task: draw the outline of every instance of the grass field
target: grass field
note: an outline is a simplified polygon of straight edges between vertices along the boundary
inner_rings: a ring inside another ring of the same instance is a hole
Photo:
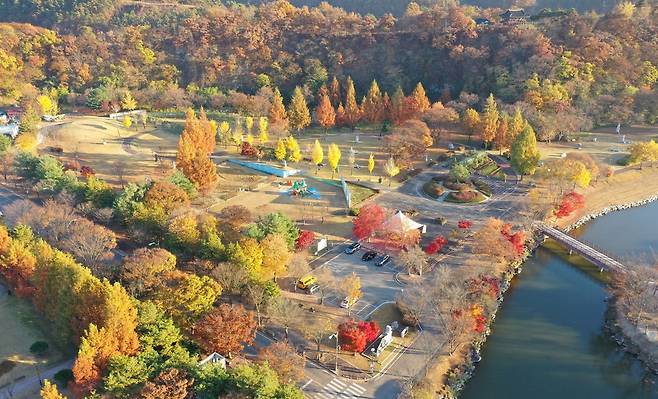
[[[155,128],[151,126],[144,129],[136,124],[127,130],[118,122],[106,118],[85,116],[68,118],[63,124],[46,126],[44,140],[40,148],[41,153],[48,153],[51,148],[58,147],[64,151],[60,154],[54,154],[64,163],[76,160],[82,165],[92,167],[98,176],[114,185],[119,185],[122,175],[124,181],[143,181],[145,177],[155,178],[171,170],[171,161],[154,162],[154,153],[175,155],[178,139],[178,135],[165,128]]]
[[[41,328],[42,319],[34,310],[31,304],[25,300],[19,299],[14,296],[7,295],[2,286],[0,286],[0,319],[3,325],[0,335],[0,364],[4,363],[5,367],[0,368],[0,387],[10,384],[18,378],[34,376],[36,372],[36,366],[43,368],[59,361],[62,357],[60,353],[44,335]],[[50,347],[48,356],[39,359],[30,353],[29,348],[36,341],[44,341],[49,343]]]

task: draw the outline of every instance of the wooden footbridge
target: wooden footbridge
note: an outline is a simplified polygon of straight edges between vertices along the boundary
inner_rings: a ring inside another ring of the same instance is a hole
[[[602,270],[615,271],[615,272],[626,273],[627,269],[623,264],[600,250],[596,249],[590,244],[577,239],[560,230],[541,223],[536,223],[536,228],[545,235],[563,245],[571,252],[576,252],[584,258],[591,262]]]

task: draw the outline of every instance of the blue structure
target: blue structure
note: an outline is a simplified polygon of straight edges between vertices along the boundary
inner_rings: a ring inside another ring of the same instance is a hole
[[[263,163],[253,162],[236,159],[231,159],[228,161],[260,172],[261,172],[283,178],[286,178],[301,173],[301,170],[291,169],[285,169],[279,168],[269,165]]]

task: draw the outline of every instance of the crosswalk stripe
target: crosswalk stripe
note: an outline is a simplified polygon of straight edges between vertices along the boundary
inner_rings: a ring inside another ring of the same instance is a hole
[[[333,398],[333,395],[329,395],[322,392],[320,392],[315,394],[315,397],[321,399],[329,399]]]
[[[352,385],[344,391],[353,393],[357,396],[361,394],[366,391],[366,389],[355,384]]]

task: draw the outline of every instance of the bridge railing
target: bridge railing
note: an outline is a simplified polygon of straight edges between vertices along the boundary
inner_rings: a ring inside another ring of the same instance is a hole
[[[578,242],[589,248],[593,251],[603,255],[622,267],[625,268],[625,266],[620,261],[615,258],[615,256],[604,250],[600,248],[588,241],[583,239],[574,237],[563,231],[556,228],[545,226],[541,226],[541,231],[552,238],[561,241],[555,234],[552,234],[552,230],[564,235],[570,239],[574,241]],[[594,256],[594,253],[589,255]]]

